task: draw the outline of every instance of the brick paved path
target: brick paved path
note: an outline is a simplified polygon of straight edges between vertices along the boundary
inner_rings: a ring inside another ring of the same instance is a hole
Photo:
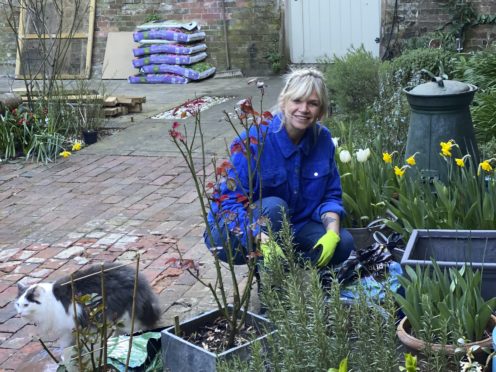
[[[187,99],[209,94],[232,97],[232,100],[202,113],[208,154],[224,154],[225,138],[233,138],[222,119],[224,110],[231,111],[236,101],[242,98],[260,96],[257,87],[247,87],[245,79],[219,79],[196,85],[133,87],[133,93],[148,96],[142,115],[137,115],[132,123],[127,116],[115,119],[111,125],[124,130],[53,164],[45,165],[32,164],[21,161],[10,163],[0,162],[0,370],[16,370],[26,356],[41,350],[39,342],[33,341],[34,327],[17,318],[13,303],[17,293],[16,282],[30,283],[56,279],[88,264],[106,261],[135,262],[136,252],[140,253],[140,269],[148,279],[159,296],[163,312],[162,325],[171,324],[175,314],[184,319],[210,309],[215,305],[209,291],[192,277],[180,263],[174,259],[179,257],[178,250],[199,268],[200,276],[206,280],[215,278],[212,258],[203,244],[203,227],[196,194],[190,181],[189,173],[177,151],[166,138],[170,123],[146,119],[160,110],[174,107]],[[279,76],[265,80],[269,85],[265,91],[264,108],[272,108],[283,85]],[[115,94],[128,94],[129,87],[125,84],[121,93],[117,88]],[[239,267],[238,277],[243,280],[245,272],[244,267]]]
[[[17,291],[16,284],[19,280],[29,283],[55,279],[88,264],[115,260],[132,263],[136,253],[140,252],[140,267],[159,295],[164,314],[162,324],[170,324],[175,314],[184,318],[211,308],[213,303],[208,290],[199,283],[176,261],[178,248],[185,258],[199,263],[201,275],[205,278],[214,278],[210,257],[202,241],[203,232],[196,195],[189,181],[189,174],[179,157],[135,156],[103,156],[87,154],[83,151],[49,166],[19,163],[0,164],[0,364],[5,370],[14,369],[27,354],[41,349],[41,344],[31,340],[34,328],[16,316],[13,304]]]

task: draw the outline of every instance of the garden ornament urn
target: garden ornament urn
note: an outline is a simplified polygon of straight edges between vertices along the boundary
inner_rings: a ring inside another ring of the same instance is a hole
[[[440,143],[452,140],[459,146],[460,154],[453,152],[453,156],[460,157],[468,153],[472,157],[474,164],[478,164],[479,158],[469,107],[477,90],[475,85],[452,80],[445,80],[441,77],[434,77],[432,81],[417,86],[404,89],[411,109],[410,121],[407,139],[406,158],[416,153],[416,163],[423,179],[427,181],[434,179],[440,179],[446,182],[447,174],[447,165],[440,153]]]

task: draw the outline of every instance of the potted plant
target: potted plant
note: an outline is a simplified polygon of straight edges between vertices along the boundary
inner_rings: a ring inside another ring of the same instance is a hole
[[[195,272],[190,270],[191,274],[209,289],[217,305],[216,309],[181,323],[177,320],[176,325],[167,329],[162,332],[162,346],[165,368],[176,370],[213,371],[218,361],[228,359],[234,356],[241,357],[248,355],[251,339],[263,339],[270,332],[267,320],[248,311],[252,286],[257,268],[258,248],[250,227],[259,222],[253,219],[253,208],[248,207],[256,200],[253,189],[249,188],[245,193],[238,196],[246,203],[250,223],[243,232],[248,238],[248,251],[244,258],[248,269],[246,285],[242,284],[236,276],[235,269],[236,262],[231,239],[226,239],[224,246],[212,250],[216,272],[214,284],[204,280]],[[188,167],[199,198],[202,217],[207,228],[207,238],[213,242],[212,232],[207,219],[212,203],[221,203],[217,191],[219,187],[235,187],[235,180],[229,170],[233,167],[229,161],[213,161],[215,179],[210,182],[207,178],[211,169],[206,159],[200,115],[200,108],[188,110],[195,119],[193,128],[189,130],[187,126],[182,127],[178,122],[174,122],[169,133],[172,140],[176,145]],[[254,110],[250,100],[241,101],[237,115],[241,129],[249,133],[251,129],[264,124],[267,117],[272,116],[268,112],[260,114]],[[226,111],[226,119],[239,137],[239,151],[250,160],[253,146],[259,146],[257,141],[251,136],[242,137],[240,128],[234,124]],[[225,264],[220,261],[217,251],[225,251],[227,258]],[[198,140],[200,144],[201,161],[194,154]],[[231,281],[233,293],[227,293],[225,282]],[[192,335],[207,334],[214,337],[199,337],[195,340]],[[210,341],[219,341],[220,347],[210,345]],[[241,341],[239,336],[248,331],[249,334]],[[223,266],[227,268],[227,276],[222,270]],[[251,171],[255,171],[258,164]]]
[[[404,294],[396,293],[395,297],[405,316],[398,325],[397,334],[399,339],[407,349],[415,353],[425,356],[431,352],[440,352],[453,356],[461,338],[466,349],[476,344],[485,347],[491,347],[491,339],[490,335],[496,323],[496,318],[491,314],[496,308],[496,298],[484,300],[480,291],[481,279],[481,272],[473,269],[470,265],[465,265],[460,268],[451,268],[444,270],[433,260],[432,267],[417,266],[415,270],[411,266],[406,266],[406,275],[398,279],[405,290]]]
[[[104,95],[95,90],[90,88],[84,81],[78,81],[76,84],[75,95],[76,101],[74,106],[76,114],[85,144],[89,145],[97,142],[98,136],[98,131],[101,127],[105,117],[103,106],[103,101]]]
[[[480,270],[481,274],[481,290],[482,296],[486,300],[496,296],[496,289],[493,282],[496,278],[496,253],[494,249],[496,246],[496,230],[457,230],[435,229],[414,229],[409,239],[401,260],[401,265],[410,265],[431,266],[433,258],[441,268],[461,268],[465,263],[469,263],[472,268]]]

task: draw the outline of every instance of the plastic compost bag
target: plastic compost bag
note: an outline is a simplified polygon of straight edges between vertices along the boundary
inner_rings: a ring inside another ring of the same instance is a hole
[[[207,48],[206,44],[202,43],[187,45],[178,44],[173,42],[168,42],[161,44],[155,44],[139,47],[133,49],[133,53],[135,57],[139,57],[147,55],[163,53],[174,54],[184,54],[188,55],[205,51]]]
[[[193,69],[177,65],[161,64],[159,65],[151,65],[143,66],[140,70],[141,72],[150,74],[163,73],[172,73],[178,75],[180,75],[192,80],[201,80],[206,78],[214,74],[216,70],[216,67],[211,67],[203,71],[199,72]]]
[[[173,74],[147,74],[145,75],[141,74],[136,75],[128,77],[128,82],[132,84],[138,84],[142,83],[147,84],[187,84],[190,80],[182,76],[177,75]]]
[[[144,58],[138,58],[133,60],[133,67],[138,68],[152,64],[168,64],[187,65],[195,63],[204,60],[207,56],[206,52],[202,52],[192,55],[166,54],[153,54]]]

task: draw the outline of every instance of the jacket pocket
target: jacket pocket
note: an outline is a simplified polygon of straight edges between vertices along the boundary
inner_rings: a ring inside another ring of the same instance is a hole
[[[324,196],[330,171],[329,162],[315,162],[317,163],[310,164],[306,166],[302,169],[302,189],[303,197],[307,199],[320,201],[322,198]]]
[[[286,172],[282,169],[275,169],[273,170],[269,170],[264,172],[262,176],[262,183],[263,197],[272,196],[276,196],[281,197],[287,193],[287,176]]]

